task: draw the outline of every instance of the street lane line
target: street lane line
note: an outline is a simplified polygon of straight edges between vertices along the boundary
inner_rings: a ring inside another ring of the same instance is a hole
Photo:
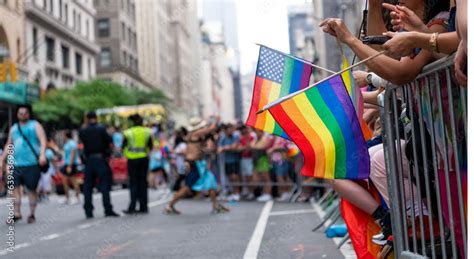
[[[271,216],[290,215],[299,214],[311,213],[315,213],[316,212],[312,209],[303,209],[299,210],[290,210],[280,211],[272,212],[268,215]]]
[[[31,243],[21,243],[23,244],[15,245],[14,250],[15,252],[18,249],[27,247],[31,245]],[[12,253],[7,249],[0,251],[0,256],[2,256]]]
[[[246,251],[243,257],[245,259],[255,259],[257,258],[259,249],[264,235],[269,216],[273,205],[273,201],[267,201],[264,206],[261,213],[253,233],[251,238],[247,246]]]
[[[340,251],[346,259],[356,259],[357,257],[354,250],[348,247],[346,242],[346,244],[344,245],[339,249]],[[313,202],[311,202],[311,204],[314,210],[318,215],[321,220],[324,218],[324,212],[321,208],[320,206]],[[336,237],[335,238],[331,238],[336,245],[337,245],[341,242],[342,238]],[[328,222],[327,220],[324,225],[327,228],[330,224],[329,220]]]
[[[56,233],[40,238],[41,241],[46,240],[50,240],[60,237],[60,235]]]

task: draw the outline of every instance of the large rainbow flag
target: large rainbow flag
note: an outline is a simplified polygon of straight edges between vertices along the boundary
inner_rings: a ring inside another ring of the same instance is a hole
[[[253,96],[250,110],[246,125],[288,139],[288,136],[276,122],[269,112],[267,111],[257,115],[256,113],[266,105],[282,97],[307,87],[309,84],[312,71],[312,66],[305,63],[298,59],[280,52],[264,46],[260,46],[259,56],[254,84]]]
[[[331,179],[367,179],[370,171],[369,155],[366,143],[360,127],[359,121],[341,75],[336,75],[323,82],[273,106],[269,110],[277,122],[300,149],[304,156],[304,165],[301,172],[302,176]]]

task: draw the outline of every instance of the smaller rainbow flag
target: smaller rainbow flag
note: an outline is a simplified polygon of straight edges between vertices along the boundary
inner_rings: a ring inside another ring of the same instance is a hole
[[[341,74],[344,81],[347,91],[352,101],[358,117],[365,140],[371,139],[373,135],[367,124],[363,118],[364,107],[363,100],[360,89],[356,84],[351,70],[349,70]],[[343,62],[341,68],[342,69],[349,67],[347,59],[345,55],[343,55]]]
[[[269,110],[273,117],[304,154],[304,165],[301,172],[302,176],[330,179],[367,179],[370,171],[370,163],[368,151],[353,104],[349,96],[341,75],[336,75],[323,82],[273,106]]]
[[[310,79],[313,67],[310,65],[298,59],[275,50],[264,46],[260,46],[259,56],[254,84],[253,96],[251,106],[246,124],[251,127],[288,139],[288,136],[276,122],[269,112],[267,111],[257,115],[256,113],[266,105],[282,97],[309,86]]]

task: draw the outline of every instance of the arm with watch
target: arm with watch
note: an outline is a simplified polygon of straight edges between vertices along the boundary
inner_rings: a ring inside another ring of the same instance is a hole
[[[389,81],[385,80],[374,73],[372,72],[358,71],[354,71],[353,74],[354,77],[357,85],[360,87],[368,86],[368,85],[376,88],[385,87],[387,86],[388,82]]]

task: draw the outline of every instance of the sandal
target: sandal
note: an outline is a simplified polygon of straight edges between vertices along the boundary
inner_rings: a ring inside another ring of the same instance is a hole
[[[34,215],[30,215],[27,220],[27,223],[30,224],[37,222],[36,221],[35,216]]]
[[[169,215],[180,215],[181,213],[181,212],[177,210],[172,206],[167,206],[165,209],[165,213]]]

